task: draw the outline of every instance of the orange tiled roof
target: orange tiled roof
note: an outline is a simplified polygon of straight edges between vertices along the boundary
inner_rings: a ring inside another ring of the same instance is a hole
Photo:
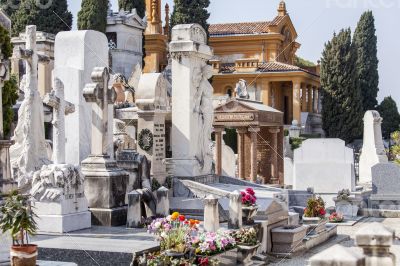
[[[269,27],[277,25],[282,21],[285,16],[277,16],[273,21],[251,22],[232,23],[212,24],[210,25],[209,30],[210,36],[233,35],[243,35],[264,34],[269,33]]]
[[[266,63],[261,63],[258,65],[257,72],[284,72],[301,71],[316,75],[316,74],[307,70],[301,68],[297,66],[283,63],[279,62],[264,62]],[[221,65],[221,68],[220,73],[224,74],[228,74],[233,73],[236,71],[235,64],[233,63],[226,63]]]

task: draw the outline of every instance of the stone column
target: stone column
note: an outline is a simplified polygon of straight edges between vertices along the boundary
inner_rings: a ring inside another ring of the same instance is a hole
[[[216,232],[219,228],[219,215],[218,204],[218,200],[214,195],[210,195],[205,198],[204,203],[204,230],[208,232]]]
[[[308,94],[308,98],[307,105],[308,103],[307,110],[310,113],[314,112],[313,111],[313,91],[311,85],[308,85],[307,88]]]
[[[314,113],[318,113],[318,105],[317,107],[318,99],[318,95],[317,88],[314,86],[312,87],[313,91],[313,111]]]
[[[317,88],[317,96],[318,94],[317,99],[317,113],[321,113],[321,99],[322,101],[321,96],[321,88]]]
[[[396,265],[396,260],[395,255],[390,252],[390,247],[392,246],[394,239],[394,231],[390,230],[380,223],[376,222],[365,226],[359,229],[356,233],[356,244],[363,249],[363,252],[366,258],[365,263],[366,266],[383,265],[392,266]]]
[[[157,210],[156,212],[158,216],[164,217],[168,216],[170,212],[169,208],[170,208],[168,193],[169,190],[166,187],[162,186],[157,190],[156,194],[157,196]]]
[[[307,112],[307,87],[303,84],[301,84],[301,111],[303,112]]]
[[[131,191],[133,192],[128,193],[128,201],[127,222],[127,227],[130,228],[137,228],[141,226],[141,219],[142,215],[141,208],[141,194],[136,191]]]
[[[278,134],[281,130],[277,127],[271,127],[273,128],[269,128],[269,131],[272,135],[271,140],[271,178],[270,183],[275,184],[279,184],[279,180],[278,161]]]
[[[216,175],[221,176],[222,174],[222,134],[224,130],[224,128],[214,128],[216,145]]]
[[[242,197],[240,191],[236,190],[229,195],[230,202],[229,203],[229,215],[228,228],[231,229],[240,229],[242,226]]]
[[[293,101],[292,100],[293,104],[293,120],[297,120],[300,126],[301,124],[301,113],[300,96],[300,92],[301,84],[300,80],[293,80],[293,97],[292,95]]]
[[[245,146],[244,148],[245,142],[245,133],[247,132],[247,128],[239,128],[237,129],[238,137],[238,170],[239,178],[241,179],[245,179],[245,162],[244,158],[245,154]]]
[[[263,104],[270,106],[272,105],[271,101],[270,100],[271,94],[270,96],[270,92],[272,85],[271,87],[271,82],[267,80],[266,81],[262,80],[262,100]]]
[[[248,132],[249,131],[251,135],[251,172],[250,177],[252,182],[256,182],[257,180],[257,148],[258,140],[257,135],[258,137],[258,132],[260,132],[260,128],[249,128]]]

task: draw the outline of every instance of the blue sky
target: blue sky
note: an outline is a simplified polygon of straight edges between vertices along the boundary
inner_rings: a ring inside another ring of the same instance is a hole
[[[333,32],[345,27],[351,27],[353,31],[363,10],[372,10],[375,16],[378,40],[378,49],[380,81],[380,90],[379,97],[380,101],[385,96],[392,95],[400,106],[400,83],[398,66],[400,58],[400,38],[398,28],[400,24],[400,0],[286,0],[287,8],[299,35],[298,40],[302,45],[297,54],[302,57],[315,62],[320,58],[325,42],[332,37]],[[276,0],[212,0],[209,9],[211,16],[209,22],[214,23],[272,20],[276,14],[276,10],[280,1]],[[68,0],[75,19],[80,6],[81,0]],[[117,0],[111,0],[114,10],[117,10]],[[168,3],[173,7],[173,0],[164,0],[162,4]]]

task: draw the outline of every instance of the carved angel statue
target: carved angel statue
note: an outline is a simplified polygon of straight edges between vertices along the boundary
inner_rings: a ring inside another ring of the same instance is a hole
[[[236,85],[235,91],[236,93],[237,98],[240,98],[249,99],[250,97],[247,90],[247,84],[246,80],[242,79],[239,79],[239,81]]]

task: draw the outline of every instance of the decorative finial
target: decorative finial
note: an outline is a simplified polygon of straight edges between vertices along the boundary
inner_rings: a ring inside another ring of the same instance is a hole
[[[278,12],[278,16],[283,16],[287,15],[287,12],[286,5],[285,1],[282,0],[279,5]]]
[[[168,36],[169,39],[170,30],[170,26],[169,22],[170,18],[169,13],[169,7],[168,2],[165,6],[165,22],[164,31],[164,35]]]

